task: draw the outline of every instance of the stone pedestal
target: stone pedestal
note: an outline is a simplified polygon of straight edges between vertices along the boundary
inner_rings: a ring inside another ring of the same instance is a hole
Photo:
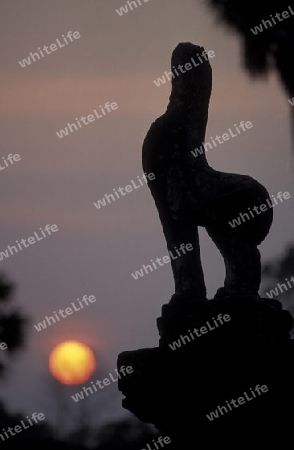
[[[118,358],[118,369],[122,365],[133,367],[135,372],[119,381],[119,389],[124,394],[123,406],[132,412],[142,421],[154,424],[162,433],[171,437],[173,449],[183,449],[194,448],[198,445],[234,444],[237,449],[241,443],[270,443],[283,437],[291,427],[294,398],[294,353],[293,342],[290,338],[290,331],[293,325],[293,318],[277,301],[264,299],[246,299],[228,298],[203,302],[172,302],[162,307],[162,315],[157,321],[160,337],[158,348],[136,350],[122,353]],[[210,415],[214,411],[214,418]]]

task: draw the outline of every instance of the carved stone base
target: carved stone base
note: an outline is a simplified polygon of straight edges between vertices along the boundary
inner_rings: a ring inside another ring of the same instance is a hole
[[[266,342],[278,342],[290,339],[290,332],[293,326],[293,319],[289,313],[282,309],[281,303],[275,300],[256,298],[251,299],[233,298],[223,298],[225,299],[214,300],[203,302],[192,302],[170,303],[162,307],[162,316],[156,320],[160,336],[160,346],[167,347],[169,343],[177,339],[182,335],[189,335],[192,342],[195,335],[195,347],[205,345],[209,342],[214,343],[220,339],[226,341],[231,345],[234,342],[244,342],[260,340]],[[208,329],[206,333],[189,334],[189,330],[199,329],[204,326]],[[224,316],[229,316],[228,320],[224,320]]]
[[[160,336],[160,344],[158,348],[124,352],[118,356],[118,367],[131,365],[134,370],[132,374],[119,380],[119,388],[125,397],[122,405],[143,421],[154,424],[161,432],[171,437],[174,448],[184,449],[192,448],[201,443],[206,444],[235,443],[235,448],[239,448],[239,444],[246,441],[253,444],[257,441],[270,443],[286,432],[292,421],[292,410],[294,402],[294,354],[293,341],[288,338],[294,321],[289,313],[283,310],[280,303],[263,299],[243,302],[238,298],[199,303],[163,305],[162,316],[157,320]],[[267,392],[260,392],[261,386],[267,386]],[[212,410],[219,416],[210,419]],[[243,403],[239,405],[237,398],[245,399]]]

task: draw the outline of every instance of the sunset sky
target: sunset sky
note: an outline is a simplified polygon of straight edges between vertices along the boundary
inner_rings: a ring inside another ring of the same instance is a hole
[[[152,122],[165,111],[170,93],[170,83],[156,88],[153,81],[169,70],[171,53],[178,43],[189,41],[214,51],[216,56],[211,61],[213,72],[213,90],[206,138],[223,133],[242,120],[252,122],[254,128],[206,153],[209,162],[215,169],[251,175],[265,185],[272,195],[289,190],[291,198],[276,208],[274,222],[269,235],[261,247],[263,261],[281,253],[292,238],[294,190],[289,121],[290,104],[274,74],[268,80],[252,80],[242,71],[239,38],[220,26],[204,2],[195,0],[152,0],[120,17],[115,10],[125,4],[125,0],[53,0],[49,2],[36,0],[1,0],[0,50],[1,54],[0,83],[1,146],[0,161],[10,153],[21,155],[21,160],[1,171],[1,227],[0,252],[49,224],[57,224],[59,231],[1,262],[0,270],[18,285],[14,301],[31,319],[28,329],[26,348],[12,365],[10,375],[0,391],[11,407],[29,412],[41,400],[49,352],[59,342],[72,339],[82,341],[91,347],[105,369],[115,371],[117,353],[126,350],[156,346],[158,342],[156,319],[173,293],[173,280],[169,264],[136,281],[130,275],[152,259],[168,254],[154,202],[146,185],[98,210],[92,203],[121,186],[125,186],[142,174],[141,159],[142,142]],[[206,234],[201,231],[202,258],[208,292],[211,298],[223,281],[224,269],[220,255]],[[63,309],[86,294],[96,296],[96,302],[40,332],[33,326],[55,310]],[[107,102],[116,102],[119,109],[61,139],[55,133],[83,115],[87,116]],[[24,68],[18,62],[45,45],[50,45],[69,31],[78,31],[82,37]],[[119,396],[116,409],[120,413]]]

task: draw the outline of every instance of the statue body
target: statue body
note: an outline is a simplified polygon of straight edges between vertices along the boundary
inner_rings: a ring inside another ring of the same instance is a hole
[[[260,283],[260,255],[257,247],[267,235],[272,222],[272,208],[233,228],[229,225],[229,221],[270,199],[268,192],[261,184],[249,176],[219,172],[209,166],[204,151],[196,157],[191,152],[200,148],[205,139],[209,103],[212,86],[212,72],[208,58],[199,67],[173,78],[170,100],[166,112],[151,125],[143,144],[143,168],[146,173],[155,173],[155,179],[148,184],[157,207],[169,251],[183,244],[193,244],[193,250],[179,258],[171,261],[175,284],[175,295],[172,300],[181,299],[186,296],[195,300],[202,301],[206,300],[206,290],[201,262],[198,231],[199,226],[204,227],[220,251],[224,259],[226,270],[224,287],[218,290],[217,296],[231,296],[236,293],[246,296],[257,296]],[[189,43],[184,43],[177,46],[172,55],[172,66],[184,65],[204,49]]]

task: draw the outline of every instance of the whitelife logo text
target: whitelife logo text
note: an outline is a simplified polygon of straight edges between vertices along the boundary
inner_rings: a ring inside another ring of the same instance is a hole
[[[22,420],[20,421],[20,425],[17,425],[13,427],[9,427],[5,430],[3,427],[3,435],[1,432],[0,437],[3,442],[4,441],[8,439],[12,436],[14,436],[18,433],[22,432],[23,430],[28,429],[36,424],[38,424],[38,421],[41,421],[45,419],[45,415],[42,413],[36,413],[36,412],[32,414],[31,418],[28,416],[26,416],[29,426]],[[33,419],[35,423],[32,422]],[[10,435],[9,437],[8,432]]]
[[[49,326],[56,323],[57,320],[59,322],[61,318],[66,318],[71,315],[75,312],[79,311],[84,308],[84,305],[88,306],[90,302],[91,303],[97,302],[96,301],[96,299],[94,295],[89,295],[91,296],[84,295],[82,299],[82,300],[77,299],[77,300],[80,307],[79,309],[76,304],[73,302],[71,304],[72,308],[68,307],[64,309],[65,310],[61,309],[57,312],[53,311],[54,316],[55,314],[55,318],[52,316],[45,316],[45,320],[44,320],[36,325],[34,325],[35,329],[39,332],[43,329],[47,329],[47,324]]]
[[[229,401],[226,401],[226,405],[224,406],[218,406],[216,410],[205,416],[211,421],[220,417],[219,413],[222,415],[229,412],[233,410],[232,405],[236,410],[240,405],[244,405],[245,403],[250,401],[256,398],[258,393],[258,396],[262,395],[262,393],[266,393],[270,389],[265,385],[259,386],[261,385],[256,385],[254,389],[250,388],[250,392],[247,396],[247,392],[243,392],[244,396],[240,396],[237,400],[233,399]],[[250,394],[252,395],[250,398]]]
[[[201,55],[197,54],[197,61],[193,58],[190,59],[190,61],[183,65],[182,64],[178,65],[178,67],[173,66],[172,71],[169,72],[165,71],[164,75],[161,77],[157,78],[157,80],[153,80],[153,83],[158,87],[159,87],[164,84],[168,81],[177,77],[180,76],[181,73],[185,73],[199,66],[209,59],[215,57],[215,53],[211,50],[207,52],[204,50]]]
[[[49,46],[44,46],[42,50],[39,46],[38,48],[39,52],[34,53],[30,52],[29,56],[21,61],[17,61],[23,69],[24,68],[29,65],[33,62],[35,62],[46,56],[67,45],[71,42],[73,42],[73,39],[78,39],[81,37],[79,32],[77,31],[76,30],[73,34],[70,30],[66,37],[62,35],[64,44],[58,40],[60,39],[56,39],[58,46],[54,43],[53,43]],[[50,51],[47,49],[50,48]],[[67,41],[69,40],[70,42]]]
[[[189,336],[187,335],[180,335],[180,339],[177,340],[170,344],[169,345],[169,346],[173,351],[177,349],[183,347],[181,346],[191,342],[191,340],[195,340],[195,335],[197,338],[206,334],[210,331],[212,331],[218,328],[225,323],[230,321],[231,317],[227,314],[221,315],[223,314],[219,314],[216,319],[212,316],[213,325],[208,321],[206,322],[205,326],[200,327],[200,329],[194,328],[194,330],[188,330]]]
[[[39,241],[46,237],[51,235],[51,232],[55,232],[59,230],[56,224],[52,225],[47,225],[45,226],[45,230],[43,230],[40,226],[41,233],[44,237],[40,237],[37,233],[38,232],[34,232],[34,236],[32,236],[26,239],[21,239],[20,242],[17,239],[16,242],[18,249],[15,245],[9,246],[8,246],[6,250],[0,252],[0,260],[1,262],[4,258],[2,257],[7,258],[11,255],[13,255],[24,248],[26,248],[30,246],[28,245],[32,245],[38,241]]]
[[[4,170],[8,167],[9,167],[15,163],[13,162],[17,162],[21,160],[21,158],[19,154],[10,154],[5,158],[6,157],[2,157],[4,164],[4,166],[3,167],[0,163],[0,171]]]
[[[174,260],[186,254],[186,250],[188,252],[193,250],[193,245],[190,243],[186,244],[182,243],[179,247],[179,249],[175,246],[173,250],[177,255],[176,257],[170,249],[169,253],[169,256],[167,255],[161,258],[156,258],[155,261],[152,258],[150,261],[152,265],[148,264],[147,265],[143,265],[141,269],[136,271],[130,275],[136,280],[137,280],[145,275],[145,273],[147,274],[158,268],[160,266],[164,266],[164,264],[167,264],[171,262],[171,259]],[[156,264],[157,262],[158,266]]]
[[[119,199],[123,196],[127,195],[127,193],[130,193],[139,188],[146,185],[148,181],[152,181],[156,178],[155,177],[154,173],[148,173],[150,174],[145,173],[141,177],[137,176],[138,182],[131,180],[131,184],[127,185],[123,188],[124,187],[120,187],[116,189],[113,189],[114,193],[115,194],[104,194],[104,197],[96,202],[93,203],[96,208],[99,209],[103,206],[107,205],[106,200],[109,203],[113,202],[117,199]]]
[[[76,118],[75,120],[77,121],[78,125],[77,127],[77,124],[73,122],[72,124],[68,123],[66,127],[58,132],[56,132],[57,136],[61,139],[65,136],[69,136],[69,130],[71,133],[78,130],[80,128],[82,128],[81,121],[84,125],[88,125],[88,124],[93,122],[97,119],[99,119],[109,114],[114,110],[118,109],[118,107],[117,103],[113,102],[112,103],[106,102],[103,108],[100,104],[100,112],[102,112],[102,115],[99,115],[96,109],[93,110],[94,114],[90,114],[86,117],[81,115],[80,119]],[[104,112],[106,108],[107,112]]]
[[[116,375],[117,373],[117,378],[110,373],[109,374],[109,378],[107,377],[102,380],[98,380],[94,383],[95,382],[91,382],[91,386],[87,387],[83,387],[83,390],[74,395],[71,396],[74,401],[77,402],[84,399],[85,398],[84,393],[85,393],[87,397],[91,394],[98,391],[97,386],[96,388],[95,384],[98,385],[99,389],[104,389],[104,387],[108,386],[112,383],[116,382],[123,377],[127,376],[129,374],[133,373],[134,370],[133,370],[132,366],[121,366],[119,370],[115,369]]]

